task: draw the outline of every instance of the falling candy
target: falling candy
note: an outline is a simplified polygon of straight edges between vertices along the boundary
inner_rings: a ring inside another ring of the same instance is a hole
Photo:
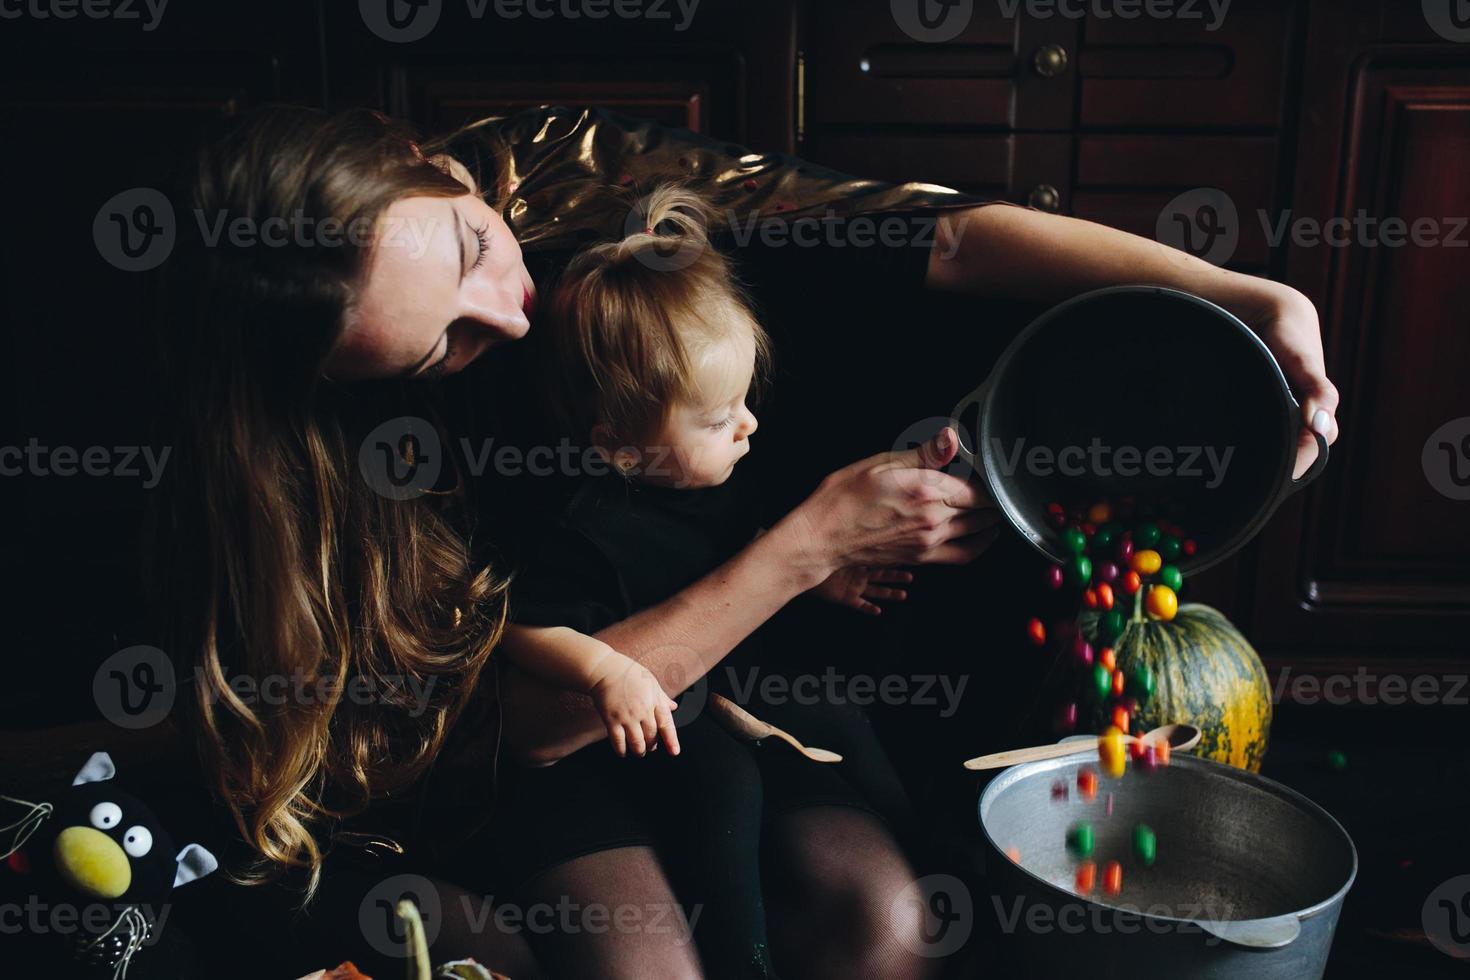
[[[1098,655],[1098,662],[1111,671],[1117,669],[1116,658],[1116,654],[1113,648],[1109,646],[1104,646]]]
[[[1111,792],[1106,795],[1105,804],[1105,815],[1111,817],[1113,813],[1114,801],[1114,796]]]
[[[1018,847],[1012,846],[1006,850],[1006,856],[1014,863],[1019,865],[1021,861],[1021,857]]]
[[[1129,713],[1127,709],[1121,705],[1116,705],[1113,710],[1111,717],[1112,725],[1121,731],[1125,731],[1129,730]],[[1121,672],[1115,673],[1116,678]]]
[[[1048,567],[1047,574],[1047,584],[1052,590],[1060,589],[1064,583],[1064,575],[1062,569],[1058,566],[1053,565]]]
[[[1091,861],[1084,861],[1077,867],[1075,882],[1077,892],[1084,895],[1089,894],[1093,891],[1096,885],[1096,864]]]
[[[1145,609],[1152,617],[1166,622],[1174,619],[1178,610],[1178,601],[1176,593],[1170,587],[1161,584],[1151,587],[1145,598]]]
[[[1147,824],[1139,823],[1134,828],[1132,836],[1132,842],[1135,855],[1144,866],[1152,866],[1156,859],[1157,842],[1155,833]]]
[[[1043,646],[1046,640],[1046,632],[1044,624],[1038,619],[1032,618],[1027,625],[1027,634],[1031,643],[1036,646]]]
[[[1094,831],[1091,825],[1085,822],[1080,822],[1073,825],[1068,831],[1066,837],[1066,845],[1069,851],[1079,858],[1086,858],[1092,855],[1095,845]]]
[[[1069,796],[1067,784],[1061,780],[1056,780],[1051,787],[1051,799],[1056,802],[1063,802],[1067,800]]]
[[[1113,778],[1121,778],[1126,768],[1126,756],[1122,731],[1110,725],[1099,739],[1098,746],[1099,758],[1103,772]]]
[[[1327,760],[1329,768],[1335,771],[1342,771],[1346,769],[1348,760],[1345,753],[1339,750],[1333,750],[1328,753]]]
[[[1158,552],[1150,549],[1135,551],[1129,563],[1131,569],[1142,575],[1151,575],[1159,571],[1162,566],[1162,559]]]
[[[1090,802],[1095,799],[1098,787],[1098,777],[1096,772],[1088,767],[1078,770],[1077,779],[1077,787],[1079,794],[1083,800]]]
[[[1106,894],[1114,896],[1120,893],[1122,889],[1122,868],[1120,862],[1113,860],[1106,865],[1103,875],[1103,889]]]

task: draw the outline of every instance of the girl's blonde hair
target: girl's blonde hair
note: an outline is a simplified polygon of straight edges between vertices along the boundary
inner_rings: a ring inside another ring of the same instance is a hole
[[[583,438],[601,423],[619,440],[650,438],[663,424],[673,403],[697,399],[694,365],[702,348],[736,338],[754,340],[756,363],[754,386],[758,388],[769,370],[770,345],[731,269],[729,261],[712,245],[707,230],[716,215],[713,206],[696,192],[680,184],[663,184],[630,209],[626,236],[582,250],[568,265],[547,302],[542,341],[550,350],[551,407],[569,431]]]

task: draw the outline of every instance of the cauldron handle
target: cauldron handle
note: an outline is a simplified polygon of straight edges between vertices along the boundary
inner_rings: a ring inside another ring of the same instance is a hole
[[[982,406],[992,381],[988,378],[959,402],[953,411],[951,418],[955,422],[958,446],[958,455],[976,471],[983,471],[983,464],[980,460],[980,434],[979,417],[977,412],[976,419],[975,444],[973,448],[966,445],[966,436],[969,432],[964,421],[965,415],[978,406]]]
[[[1271,918],[1237,921],[1199,921],[1198,925],[1209,934],[1238,946],[1263,949],[1286,947],[1297,939],[1301,931],[1300,918],[1294,913]]]

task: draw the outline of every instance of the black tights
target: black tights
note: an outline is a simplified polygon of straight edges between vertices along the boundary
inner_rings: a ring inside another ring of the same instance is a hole
[[[921,947],[919,915],[897,900],[915,876],[883,824],[866,811],[846,806],[818,806],[783,814],[768,825],[761,863],[766,884],[773,963],[784,977],[902,980],[931,976],[934,963],[910,951]],[[694,906],[679,903],[660,857],[649,847],[627,847],[582,856],[541,874],[525,890],[526,903],[638,910],[643,919],[635,922],[630,911],[628,928],[597,931],[577,927],[532,933],[528,938],[546,976],[677,980],[722,975],[731,964],[718,962],[710,951],[697,950],[685,917],[671,914],[655,925],[652,913]]]

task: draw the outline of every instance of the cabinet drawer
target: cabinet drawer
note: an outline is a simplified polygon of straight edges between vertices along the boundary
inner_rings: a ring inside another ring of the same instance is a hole
[[[808,127],[850,124],[972,125],[1007,126],[1012,92],[1014,26],[995,10],[986,11],[978,4],[956,37],[941,43],[921,41],[900,27],[887,0],[865,0],[861,3],[821,3],[808,5],[806,25],[806,110]]]
[[[988,197],[1000,197],[1006,195],[1012,138],[1004,135],[972,136],[913,135],[897,136],[853,133],[831,134],[819,133],[810,136],[803,144],[802,156],[816,163],[861,177],[894,182],[917,181],[929,182]]]
[[[1224,192],[1230,205],[1215,220],[1199,223],[1209,227],[1191,228],[1195,254],[1204,253],[1218,235],[1234,235],[1235,243],[1227,257],[1219,253],[1205,256],[1234,268],[1258,270],[1266,268],[1271,254],[1266,230],[1271,225],[1275,186],[1277,140],[1265,137],[1155,136],[1082,136],[1077,139],[1077,167],[1070,211],[1076,215],[1157,240],[1161,216],[1167,207],[1193,224],[1196,206],[1213,203],[1202,193],[1183,199],[1183,208],[1169,207],[1187,193],[1211,187]]]
[[[1200,19],[1089,17],[1084,23],[1084,39],[1079,60],[1080,92],[1080,125],[1085,128],[1124,126],[1270,128],[1280,125],[1285,75],[1293,32],[1294,5],[1237,0],[1230,4],[1217,29],[1207,29],[1214,16],[1203,0],[1194,9],[1202,14]]]

